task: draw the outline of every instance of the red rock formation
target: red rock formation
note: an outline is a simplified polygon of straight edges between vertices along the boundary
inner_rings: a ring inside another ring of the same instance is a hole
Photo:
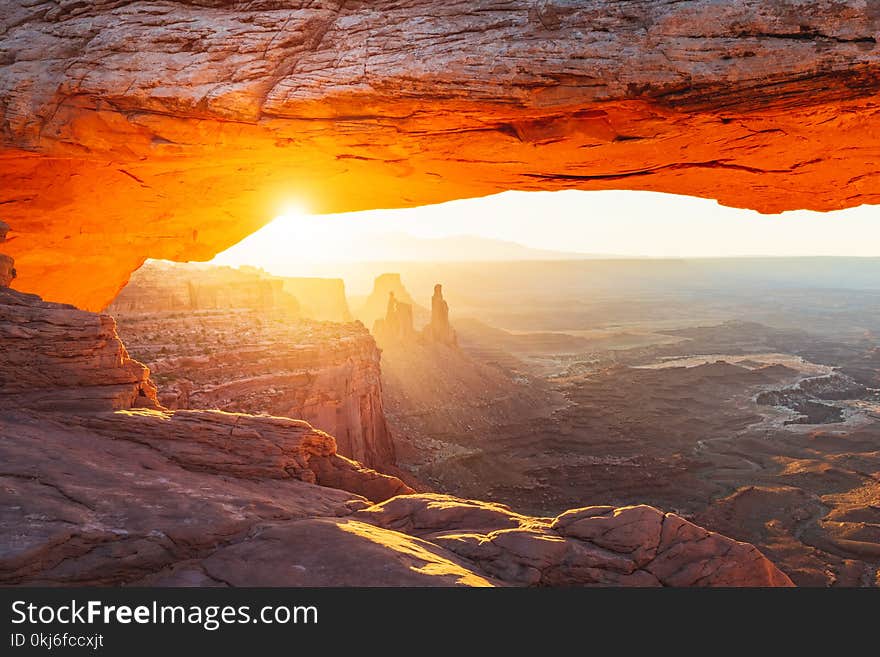
[[[377,468],[395,463],[393,442],[385,420],[380,377],[380,354],[373,339],[361,325],[296,321],[259,312],[224,310],[198,313],[162,312],[117,315],[122,335],[135,356],[149,365],[159,385],[160,401],[169,408],[198,408],[299,417],[334,436],[341,454]]]
[[[449,321],[449,310],[447,302],[443,298],[441,284],[435,284],[434,289],[431,306],[431,316],[430,323],[424,328],[424,334],[426,338],[437,343],[453,346],[457,346],[457,340],[455,332],[452,328]]]
[[[372,291],[363,304],[355,312],[356,318],[368,327],[373,327],[376,321],[387,317],[389,306],[389,297],[393,294],[396,303],[409,305],[412,311],[413,321],[421,323],[428,317],[428,311],[423,307],[417,304],[404,286],[399,273],[383,273],[375,278]]]
[[[410,343],[415,341],[418,337],[413,326],[413,319],[412,304],[398,301],[393,292],[389,292],[389,297],[386,315],[376,320],[373,325],[372,333],[379,345],[383,347],[389,345]]]
[[[104,307],[146,257],[186,260],[208,259],[272,219],[291,198],[320,213],[419,205],[513,189],[531,190],[627,188],[697,195],[767,212],[798,208],[827,210],[880,201],[875,162],[880,120],[878,88],[880,18],[873,3],[862,0],[750,0],[675,2],[591,0],[577,4],[515,0],[505,3],[437,2],[246,2],[175,3],[155,1],[61,5],[46,0],[9,0],[0,19],[0,127],[0,203],[17,236],[9,251],[20,264],[20,289],[94,309]]]
[[[114,584],[169,585],[491,585],[495,584],[786,585],[791,582],[751,546],[734,542],[647,507],[581,509],[552,520],[522,517],[501,507],[440,496],[393,497],[385,505],[373,506],[358,492],[377,500],[412,491],[399,481],[338,456],[333,438],[297,420],[211,411],[115,410],[125,400],[121,394],[107,394],[102,388],[144,390],[147,370],[127,357],[109,319],[4,288],[0,290],[1,373],[16,376],[0,381],[0,583],[7,585]],[[52,411],[34,410],[50,399],[64,402],[51,405]]]
[[[56,416],[68,425],[84,426],[97,433],[148,444],[184,467],[259,478],[293,477],[312,483],[324,480],[372,493],[370,499],[381,499],[411,490],[397,480],[366,469],[357,462],[338,456],[336,439],[300,420],[209,411],[169,411],[160,406],[148,368],[129,357],[118,336],[113,318],[43,301],[39,297],[0,287],[0,373],[0,410],[27,409],[68,414]],[[369,340],[377,361],[378,353],[373,342]],[[384,416],[379,417],[384,430]]]
[[[132,360],[116,334],[115,323],[111,317],[82,311],[68,305],[44,302],[34,295],[25,294],[0,286],[0,408],[39,408],[55,410],[72,409],[104,411],[141,406],[158,408],[155,385],[149,380],[149,370],[139,362]]]
[[[285,285],[292,280],[298,293],[343,292],[342,282],[329,279],[281,279],[256,269],[150,263],[141,268],[109,309],[120,322],[120,330],[137,357],[148,364],[161,384],[160,399],[167,408],[198,408],[299,417],[335,436],[341,453],[374,467],[391,465],[395,462],[393,444],[384,417],[379,370],[379,352],[370,336],[361,326],[295,321],[301,309],[311,314],[313,306],[302,308]],[[341,306],[332,294],[319,307],[323,314],[345,315],[349,311],[343,297]]]
[[[413,308],[415,304],[402,284],[399,274],[384,274],[376,278],[373,291],[360,311],[360,316],[366,319],[374,314],[381,292],[387,289],[387,308],[384,315],[373,321],[373,334],[382,348],[415,343],[417,341],[457,346],[456,334],[449,322],[449,310],[447,302],[443,298],[441,284],[435,284],[431,303],[430,320],[417,335],[413,327]],[[425,312],[420,306],[416,306],[421,316]],[[401,294],[408,302],[399,299],[396,294]]]
[[[521,585],[568,586],[585,584],[623,586],[791,586],[792,582],[752,545],[738,542],[696,526],[676,515],[644,505],[618,508],[608,506],[590,507],[565,512],[554,519],[538,519],[514,513],[504,506],[438,495],[414,495],[395,498],[355,513],[357,519],[426,539],[478,565],[481,571],[504,582]]]
[[[338,454],[336,442],[331,435],[316,430],[304,421],[285,418],[198,410],[158,411],[148,410],[122,410],[112,414],[99,414],[73,417],[68,424],[83,426],[98,434],[145,444],[185,469],[229,475],[250,479],[296,479],[354,493],[376,501],[383,501],[396,495],[412,493],[411,489],[398,479],[369,469]]]
[[[316,472],[319,485],[329,464],[320,454],[332,450],[332,440],[296,421],[202,411],[167,413],[144,411],[104,413],[74,419],[0,411],[0,482],[0,583],[7,585],[133,584],[167,586],[287,586],[594,585],[681,586],[690,585],[787,586],[791,582],[752,546],[735,542],[648,507],[591,507],[546,520],[519,515],[502,506],[441,496],[399,496],[375,507],[357,494],[306,483]],[[386,490],[395,481],[372,472],[372,483]]]

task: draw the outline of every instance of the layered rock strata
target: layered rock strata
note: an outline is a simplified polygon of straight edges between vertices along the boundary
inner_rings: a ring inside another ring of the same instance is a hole
[[[289,320],[257,312],[226,310],[194,313],[119,314],[120,333],[135,355],[148,364],[159,386],[160,401],[169,408],[219,409],[234,412],[259,413],[300,418],[335,437],[340,453],[373,467],[388,466],[395,462],[394,444],[385,419],[381,384],[380,353],[368,332],[361,325]]]
[[[115,322],[111,317],[79,310],[69,305],[45,302],[34,295],[20,293],[7,287],[0,288],[0,408],[24,407],[51,410],[75,410],[106,411],[135,407],[159,407],[155,387],[149,377],[149,369],[131,358],[116,334]]]

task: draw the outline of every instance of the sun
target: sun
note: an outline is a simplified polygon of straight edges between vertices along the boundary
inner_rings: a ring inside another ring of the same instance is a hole
[[[286,271],[295,265],[333,262],[350,258],[356,248],[356,241],[348,230],[324,216],[309,214],[304,204],[290,202],[281,207],[279,213],[263,228],[215,257],[211,262],[215,264],[235,266],[248,265],[261,267],[271,271]]]
[[[308,210],[304,204],[300,202],[285,202],[280,208],[280,212],[272,221],[274,222],[280,220],[292,220],[309,215]]]

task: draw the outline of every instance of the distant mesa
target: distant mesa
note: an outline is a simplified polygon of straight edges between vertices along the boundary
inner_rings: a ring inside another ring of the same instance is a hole
[[[430,319],[420,333],[415,331],[413,313],[414,303],[402,284],[399,274],[383,274],[376,279],[373,293],[367,301],[368,306],[375,303],[374,298],[378,291],[388,287],[395,288],[388,291],[385,313],[384,317],[377,318],[373,323],[373,334],[378,344],[384,347],[409,344],[418,342],[442,344],[457,347],[457,336],[450,324],[448,303],[443,298],[441,284],[435,284],[430,313]],[[410,301],[403,301],[398,298],[398,293]]]
[[[133,274],[129,283],[106,309],[111,313],[156,312],[183,310],[247,309],[283,313],[295,318],[300,315],[299,301],[292,295],[284,291],[282,281],[268,276],[261,270],[254,268],[236,270],[229,267],[216,267],[188,264],[150,262]]]
[[[143,313],[185,310],[226,310],[231,309],[254,310],[286,316],[292,319],[301,318],[322,321],[347,322],[352,319],[345,296],[344,282],[340,279],[274,277],[258,267],[243,266],[238,268],[192,264],[182,264],[154,261],[147,263],[134,273],[129,282],[107,309],[111,313]]]

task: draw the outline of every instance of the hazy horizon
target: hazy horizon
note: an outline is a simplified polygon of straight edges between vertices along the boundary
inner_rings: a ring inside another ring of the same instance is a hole
[[[723,206],[712,200],[652,192],[611,191],[564,191],[556,192],[512,192],[407,209],[379,210],[330,215],[309,215],[307,207],[290,206],[266,226],[214,258],[212,264],[257,266],[282,275],[309,275],[309,271],[335,263],[434,261],[438,262],[602,258],[697,258],[880,257],[880,208],[865,206],[825,213],[794,211],[771,216]]]

